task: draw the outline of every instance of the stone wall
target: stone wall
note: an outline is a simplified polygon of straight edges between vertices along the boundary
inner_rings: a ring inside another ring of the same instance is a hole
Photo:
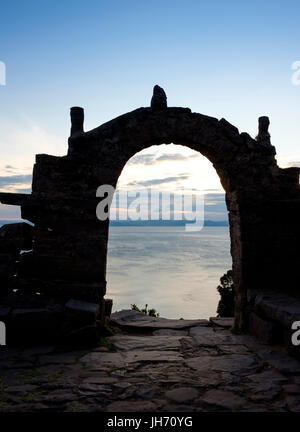
[[[106,263],[109,222],[96,219],[96,207],[100,199],[96,197],[96,190],[102,184],[116,185],[119,176],[127,161],[136,153],[152,145],[173,143],[184,145],[204,155],[211,161],[219,176],[226,193],[226,201],[229,214],[233,274],[236,291],[235,327],[237,331],[249,331],[251,321],[250,316],[251,308],[247,295],[248,290],[256,289],[260,292],[271,289],[300,298],[298,283],[299,242],[300,233],[298,223],[300,212],[299,168],[282,169],[278,167],[275,156],[275,148],[271,145],[267,117],[260,118],[258,136],[254,140],[246,133],[239,133],[238,129],[226,121],[191,112],[188,108],[167,108],[163,93],[154,93],[151,107],[137,109],[88,132],[83,132],[83,109],[78,107],[71,108],[72,125],[67,155],[62,157],[41,154],[37,156],[33,171],[32,194],[0,194],[0,202],[21,206],[22,217],[34,224],[32,250],[21,255],[17,277],[18,295],[27,296],[40,296],[55,300],[64,307],[70,299],[98,305],[103,320],[106,285]]]

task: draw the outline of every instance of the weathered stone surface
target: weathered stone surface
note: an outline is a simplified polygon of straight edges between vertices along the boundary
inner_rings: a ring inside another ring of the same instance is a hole
[[[190,330],[190,334],[198,345],[209,346],[214,346],[223,344],[227,345],[232,344],[240,344],[239,338],[234,335],[224,331],[223,329],[219,329],[212,327],[192,327]]]
[[[223,354],[245,354],[249,353],[249,350],[247,346],[243,345],[237,345],[231,344],[227,345],[225,344],[221,344],[219,345],[218,346],[218,350]]]
[[[54,351],[54,347],[52,346],[46,345],[48,346],[39,345],[41,346],[37,346],[29,348],[22,350],[21,356],[25,358],[35,357],[41,355],[48,354]]]
[[[266,343],[271,344],[276,342],[279,338],[280,332],[278,331],[278,327],[274,322],[263,319],[256,314],[252,312],[249,318],[249,332],[260,340]]]
[[[99,305],[97,304],[86,302],[79,300],[74,299],[70,299],[65,305],[66,309],[71,311],[77,314],[77,313],[81,314],[92,314],[93,318],[93,323],[95,318],[99,312]]]
[[[272,321],[281,323],[285,328],[290,329],[292,322],[296,321],[300,321],[300,300],[297,300],[291,296],[287,295],[288,294],[272,291],[268,291],[257,295],[255,299],[255,307],[258,312],[262,312],[265,316],[271,319]]]
[[[188,335],[188,330],[183,330],[165,329],[161,329],[153,331],[153,335],[158,336],[181,336],[183,337]]]
[[[257,343],[250,344],[251,336],[238,338],[248,344],[221,344],[215,348],[198,346],[198,350],[216,350],[214,355],[207,354],[196,357],[187,357],[189,346],[197,347],[193,338],[189,335],[183,338],[187,343],[176,346],[176,350],[165,350],[161,342],[166,336],[145,335],[133,336],[123,331],[122,335],[118,335],[116,339],[131,340],[132,349],[126,350],[123,345],[114,352],[85,349],[78,350],[47,346],[12,350],[5,347],[5,352],[1,350],[0,361],[1,378],[0,411],[83,411],[132,412],[155,411],[161,412],[224,411],[259,411],[266,412],[299,410],[299,394],[300,376],[294,373],[293,359],[274,348],[264,353],[266,359],[260,363],[256,358],[261,356],[264,345]],[[267,361],[267,356],[277,360],[279,365],[291,368],[288,373],[279,371],[275,364],[271,366]],[[219,335],[230,335],[230,330],[218,329]],[[231,349],[240,349],[240,354],[231,354]],[[181,339],[181,336],[170,336],[170,338]],[[145,338],[144,348],[141,339]]]
[[[82,323],[86,325],[90,324],[94,324],[100,313],[100,308],[99,304],[81,301],[82,300],[70,299],[65,306],[68,318],[73,321],[77,323]]]
[[[141,336],[114,336],[109,338],[109,339],[117,350],[122,350],[129,351],[134,350],[141,349],[145,351],[160,350],[175,350],[180,348],[180,336],[147,336],[149,337]]]
[[[11,386],[6,390],[10,393],[23,393],[32,392],[34,391],[38,388],[37,385],[34,385],[27,384],[23,385]]]
[[[94,376],[96,377],[91,376],[83,381],[82,384],[99,384],[103,385],[108,384],[114,384],[118,382],[118,379],[116,378],[111,377],[107,376]]]
[[[249,382],[247,386],[256,396],[256,400],[263,400],[268,398],[272,398],[277,395],[281,391],[283,383],[287,382],[287,378],[279,373],[273,370],[269,370],[256,374],[248,375],[247,378]]]
[[[188,387],[182,387],[174,389],[173,389],[166,392],[165,395],[167,398],[175,402],[180,403],[186,403],[190,402],[195,399],[198,395],[198,391],[196,389]]]
[[[283,387],[284,391],[289,394],[296,394],[300,395],[300,385],[298,384],[288,384],[284,386]]]
[[[150,317],[142,313],[131,310],[122,310],[122,311],[111,314],[111,321],[119,326],[146,329],[152,330],[157,329],[182,329],[198,325],[201,326],[201,325],[205,326],[209,324],[207,320],[180,320]]]
[[[276,350],[268,348],[262,348],[257,351],[257,355],[266,363],[275,368],[280,372],[286,374],[296,375],[300,375],[300,361],[296,360],[297,359],[292,358],[286,354],[279,352]]]
[[[154,411],[156,410],[156,406],[153,402],[147,401],[121,401],[117,402],[114,402],[107,406],[106,412],[110,412],[148,412]]]
[[[205,404],[227,409],[231,411],[236,411],[240,409],[245,404],[245,400],[241,397],[233,393],[228,391],[218,390],[208,390],[199,400],[198,403],[202,405],[203,403]]]
[[[88,367],[95,369],[101,369],[102,365],[110,368],[120,368],[125,367],[125,360],[123,355],[119,353],[103,353],[93,352],[88,354],[81,358],[81,362],[85,363]]]
[[[212,317],[208,320],[212,323],[217,326],[223,327],[225,328],[229,328],[233,327],[234,323],[234,317],[230,318],[229,318]]]
[[[207,356],[185,359],[185,363],[190,367],[200,372],[205,372],[210,373],[210,371],[223,372],[229,372],[235,374],[243,374],[250,373],[258,368],[258,364],[253,355],[243,355],[233,354],[231,355],[226,355],[218,357],[212,356]]]
[[[148,351],[142,351],[136,350],[138,351],[131,351],[127,353],[126,352],[125,361],[129,363],[150,362],[175,362],[183,359],[180,353],[173,351],[158,351],[154,350]]]
[[[61,337],[65,344],[82,345],[88,345],[93,346],[97,340],[99,336],[99,329],[95,323],[88,325],[82,327],[74,328],[68,332],[63,326],[62,333]],[[68,324],[72,324],[72,322]]]

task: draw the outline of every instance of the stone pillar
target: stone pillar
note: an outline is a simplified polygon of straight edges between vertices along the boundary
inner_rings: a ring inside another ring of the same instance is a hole
[[[84,109],[80,107],[73,107],[70,109],[71,123],[71,131],[70,136],[73,136],[79,133],[83,133],[84,113]]]

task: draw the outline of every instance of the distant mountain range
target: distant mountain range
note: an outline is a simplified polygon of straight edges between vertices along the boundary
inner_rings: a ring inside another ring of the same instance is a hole
[[[110,226],[118,226],[116,227],[129,226],[143,227],[150,226],[184,226],[188,223],[193,223],[193,222],[178,220],[152,220],[138,221],[126,220],[124,221],[110,221]],[[219,221],[205,220],[204,226],[219,227],[229,226],[228,221]],[[0,220],[0,226],[11,223],[24,222],[21,220]]]
[[[124,221],[110,221],[110,225],[113,226],[184,226],[187,224],[193,224],[193,222],[186,221],[180,220],[155,220],[135,221],[128,220]],[[229,226],[228,221],[219,221],[205,220],[204,225],[205,226],[211,226],[216,227]]]

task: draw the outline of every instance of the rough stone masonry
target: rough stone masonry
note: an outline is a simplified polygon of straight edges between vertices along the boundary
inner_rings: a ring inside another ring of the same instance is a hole
[[[66,155],[61,157],[43,154],[37,154],[33,171],[32,194],[0,193],[1,203],[21,206],[22,218],[31,222],[34,226],[24,225],[2,228],[0,234],[0,268],[1,280],[0,303],[0,319],[6,323],[9,341],[24,340],[30,336],[37,341],[62,337],[66,340],[92,339],[96,337],[111,309],[111,301],[105,301],[106,283],[106,263],[109,220],[101,221],[96,218],[95,210],[99,200],[95,194],[100,184],[115,185],[125,164],[134,154],[152,145],[173,143],[184,145],[204,155],[211,161],[219,176],[226,193],[226,201],[229,214],[233,275],[236,292],[235,331],[252,333],[268,342],[290,345],[291,323],[300,317],[300,297],[298,269],[300,255],[299,240],[300,201],[299,168],[281,168],[277,166],[275,148],[270,144],[269,118],[260,117],[258,135],[255,140],[225,120],[191,112],[188,108],[168,107],[165,92],[155,85],[151,106],[134,110],[87,132],[83,131],[84,113],[81,107],[71,107],[71,134]]]

